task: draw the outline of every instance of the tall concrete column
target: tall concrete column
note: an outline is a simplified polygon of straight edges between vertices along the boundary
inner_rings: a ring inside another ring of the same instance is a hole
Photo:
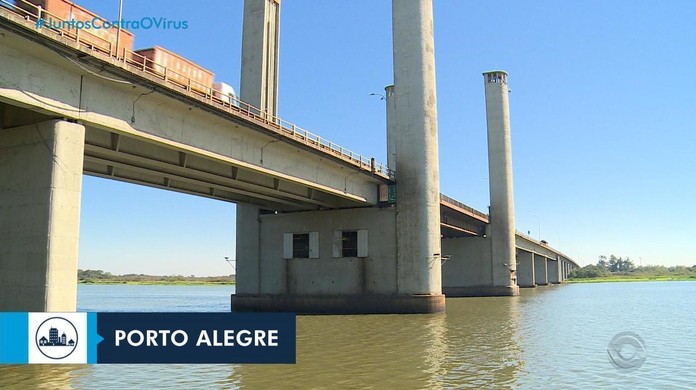
[[[0,129],[0,311],[76,311],[79,222],[85,130],[82,125],[59,120],[45,122],[8,129]]]
[[[486,110],[488,137],[490,202],[490,232],[492,256],[492,267],[493,285],[508,288],[511,296],[519,293],[515,280],[516,267],[515,254],[515,228],[511,147],[507,75],[505,71],[492,71],[483,73],[485,86]]]
[[[553,284],[558,284],[561,282],[560,271],[560,260],[555,260],[549,259],[547,263],[548,283]]]
[[[535,280],[536,285],[547,285],[548,283],[547,261],[546,257],[535,253],[533,255],[534,260],[534,264]]]
[[[273,116],[277,116],[278,66],[280,15],[280,0],[244,0],[244,11],[242,45],[242,56],[240,90],[240,99]]]
[[[533,254],[530,252],[519,250],[517,257],[517,275],[518,279],[517,281],[519,287],[534,287],[536,286],[534,274],[534,265]]]
[[[428,0],[392,0],[393,26],[394,100],[397,127],[395,149],[397,196],[397,242],[398,252],[397,281],[399,294],[432,296],[434,308],[444,311],[444,297],[441,292],[441,258],[439,176],[436,91],[432,2]]]
[[[260,261],[259,212],[259,208],[246,204],[237,204],[236,211],[236,276],[236,294],[260,294],[261,272]]]
[[[394,95],[394,85],[385,86],[386,106],[387,107],[386,114],[387,140],[387,165],[390,170],[396,171],[396,146],[398,126],[396,122],[397,119],[396,114],[396,109]]]
[[[277,115],[278,72],[280,0],[245,0],[244,5],[240,91],[240,99],[272,115]],[[259,294],[261,276],[259,252],[259,208],[248,204],[237,204],[236,213],[236,251],[237,293],[248,294]]]

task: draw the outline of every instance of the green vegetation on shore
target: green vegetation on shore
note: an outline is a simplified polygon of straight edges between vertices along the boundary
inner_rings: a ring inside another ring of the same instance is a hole
[[[617,257],[612,254],[607,260],[607,256],[600,256],[597,264],[593,264],[571,271],[567,282],[572,283],[624,282],[639,281],[687,281],[692,280],[696,281],[696,265],[691,267],[683,266],[674,266],[670,267],[649,265],[636,267],[634,263],[628,258]]]
[[[236,283],[235,275],[203,277],[175,275],[167,276],[158,276],[139,274],[114,275],[109,272],[105,272],[101,270],[84,270],[78,269],[78,282],[84,284],[126,284],[149,285],[232,285]]]

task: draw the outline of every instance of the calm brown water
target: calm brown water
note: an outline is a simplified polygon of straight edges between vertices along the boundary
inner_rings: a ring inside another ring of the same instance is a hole
[[[447,299],[447,313],[442,315],[303,316],[297,318],[297,365],[105,365],[83,366],[0,366],[0,388],[95,389],[245,388],[252,389],[428,389],[451,388],[696,388],[696,312],[693,308],[696,282],[652,282],[648,283],[617,283],[557,286],[523,290],[521,297]],[[152,286],[79,286],[79,311],[225,311],[228,307],[230,287]],[[647,357],[644,364],[633,371],[617,369],[609,360],[607,346],[614,335],[623,331],[635,332],[643,339]]]

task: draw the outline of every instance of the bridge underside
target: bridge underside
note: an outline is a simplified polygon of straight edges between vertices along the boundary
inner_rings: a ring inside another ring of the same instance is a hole
[[[267,210],[283,212],[334,208],[365,207],[364,201],[352,199],[333,189],[324,190],[315,183],[302,183],[302,180],[274,177],[235,165],[218,156],[214,156],[182,150],[95,126],[85,126],[84,170],[85,174],[233,202],[251,204]],[[0,128],[11,128],[62,118],[55,115],[48,115],[0,102]]]

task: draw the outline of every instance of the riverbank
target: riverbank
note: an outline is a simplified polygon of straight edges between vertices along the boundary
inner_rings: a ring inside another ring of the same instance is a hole
[[[691,275],[678,276],[680,275],[650,276],[641,276],[637,275],[617,276],[611,276],[606,277],[590,278],[574,278],[565,280],[568,283],[597,283],[620,282],[636,282],[659,281],[696,281],[696,276]]]
[[[208,285],[213,286],[228,285],[232,286],[236,284],[234,281],[213,281],[193,280],[189,281],[185,280],[178,280],[174,281],[168,280],[149,280],[145,281],[139,280],[78,280],[79,284],[113,285],[160,285],[183,286],[189,285],[194,286],[203,286]]]

